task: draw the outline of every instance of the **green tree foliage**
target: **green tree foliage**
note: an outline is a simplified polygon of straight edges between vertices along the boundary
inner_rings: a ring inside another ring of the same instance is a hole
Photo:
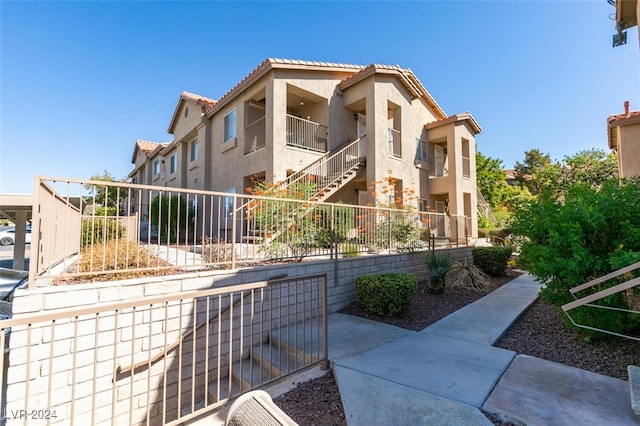
[[[95,174],[89,178],[93,181],[103,181],[106,185],[94,184],[90,184],[84,185],[88,195],[83,197],[85,203],[93,209],[93,213],[103,215],[112,216],[117,213],[118,202],[124,199],[126,196],[122,189],[115,186],[109,186],[108,183],[119,182],[105,169],[102,174]]]
[[[546,179],[546,175],[540,175],[540,171],[547,170],[552,167],[560,167],[557,163],[552,162],[551,157],[547,154],[543,154],[537,149],[533,149],[525,152],[524,163],[516,162],[514,169],[516,172],[516,178],[521,186],[526,187],[532,195],[536,195],[550,182]]]
[[[490,158],[485,156],[479,152],[476,152],[476,172],[477,186],[487,202],[491,207],[496,218],[500,223],[509,222],[512,215],[519,207],[527,203],[532,197],[526,187],[514,186],[506,184],[506,174],[504,170],[502,160]]]
[[[538,195],[542,190],[547,189],[553,191],[556,196],[561,196],[568,188],[580,184],[587,184],[597,188],[607,180],[617,176],[617,159],[614,153],[608,154],[599,149],[584,150],[570,156],[566,156],[562,162],[552,161],[548,154],[541,154],[539,150],[534,149],[525,153],[524,163],[516,162],[516,177],[522,187],[528,188],[531,194]]]
[[[562,197],[557,197],[553,191],[548,189],[540,193],[537,201],[530,203],[517,214],[512,226],[513,232],[525,237],[520,254],[520,262],[522,266],[536,276],[544,286],[540,296],[559,306],[572,300],[569,289],[640,259],[640,180],[634,179],[620,182],[616,179],[607,179],[598,187],[583,182],[567,187]],[[595,309],[579,312],[583,321],[593,326],[621,332],[631,325],[624,322],[620,313]],[[629,302],[624,293],[609,297],[604,303],[621,308],[627,308]]]
[[[476,153],[476,174],[477,186],[487,202],[492,208],[496,208],[501,197],[500,193],[505,191],[508,186],[506,183],[506,174],[503,165],[502,160],[487,157],[478,151]]]
[[[150,209],[150,222],[158,227],[162,241],[176,242],[178,231],[186,228],[187,224],[191,222],[194,216],[194,210],[188,207],[185,199],[179,195],[173,194],[171,196],[163,195],[157,195],[152,201]]]
[[[549,187],[555,191],[556,195],[562,195],[566,189],[579,184],[585,184],[595,188],[600,187],[604,182],[617,176],[617,159],[614,153],[607,154],[602,150],[592,149],[578,152],[574,155],[565,157],[564,161],[560,167],[552,167],[545,171],[541,172],[549,183]]]

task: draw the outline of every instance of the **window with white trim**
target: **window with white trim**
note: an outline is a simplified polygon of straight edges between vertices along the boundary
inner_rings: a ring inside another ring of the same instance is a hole
[[[170,160],[170,173],[172,174],[176,172],[177,170],[177,153],[175,153],[171,155]]]
[[[160,173],[160,159],[155,159],[153,163],[153,172],[154,176],[158,176]]]
[[[198,138],[196,138],[190,142],[190,161],[192,162],[197,160],[198,158]]]
[[[428,159],[428,148],[427,141],[423,140],[424,139],[417,138],[416,141],[417,146],[416,149],[416,160],[426,163],[427,163]]]
[[[237,110],[235,109],[228,114],[224,117],[224,137],[223,142],[226,142],[236,137],[236,132]]]

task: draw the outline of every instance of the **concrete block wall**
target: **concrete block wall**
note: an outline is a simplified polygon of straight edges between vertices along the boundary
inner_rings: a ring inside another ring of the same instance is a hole
[[[132,386],[130,374],[114,374],[118,365],[148,359],[148,355],[164,348],[166,331],[168,343],[173,342],[194,325],[193,304],[184,300],[180,317],[180,302],[170,302],[168,307],[141,305],[134,314],[131,309],[124,309],[116,316],[114,311],[78,316],[57,320],[55,326],[48,322],[12,328],[6,412],[21,410],[55,410],[56,417],[51,424],[67,424],[72,416],[77,423],[109,424],[115,415],[116,424],[134,424],[144,419],[148,410],[153,423],[159,422],[164,412],[168,419],[175,419],[180,408],[191,401],[192,382],[196,401],[207,391],[205,360],[197,355],[193,366],[193,340],[183,341],[183,351],[172,351],[165,359],[136,371]],[[375,273],[406,272],[414,274],[418,280],[426,280],[425,252],[391,255],[371,255],[335,260],[308,260],[298,263],[271,265],[245,269],[196,272],[179,275],[21,290],[14,296],[14,314],[16,318],[108,303],[123,303],[134,299],[264,281],[285,275],[289,278],[323,273],[327,274],[328,312],[335,312],[355,300],[355,281],[358,275]],[[228,318],[224,318],[221,328],[220,365],[227,367],[229,341]],[[217,323],[210,329],[209,354],[218,354]],[[458,260],[472,258],[469,247],[448,250]],[[233,346],[238,348],[240,334],[247,336],[247,331],[238,329],[235,325]],[[206,345],[203,334],[197,334],[196,352],[200,352]],[[218,360],[209,360],[208,372],[215,378]],[[293,303],[296,298],[285,295],[278,302],[281,307]],[[24,419],[8,419],[7,424],[22,424]],[[218,303],[209,301],[211,312],[217,312]],[[72,408],[71,388],[75,382],[75,394]],[[303,315],[299,304],[293,311],[297,315]],[[52,393],[47,392],[51,383]],[[163,394],[167,396],[163,405]]]

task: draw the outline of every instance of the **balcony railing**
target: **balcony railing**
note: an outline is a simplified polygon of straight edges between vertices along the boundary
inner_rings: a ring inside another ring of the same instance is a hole
[[[30,271],[30,287],[38,280],[58,281],[109,280],[185,270],[232,268],[287,259],[301,260],[305,257],[331,257],[355,253],[412,251],[426,249],[431,235],[458,240],[469,235],[469,227],[465,223],[464,217],[437,213],[335,204],[309,201],[318,188],[314,179],[307,176],[283,189],[274,197],[140,185],[116,182],[90,181],[53,178],[41,178],[34,199]],[[358,161],[357,142],[343,153],[346,160]],[[141,200],[150,200],[144,209]]]
[[[85,425],[106,424],[147,424],[178,425],[215,410],[237,396],[318,364],[327,365],[327,319],[326,274],[321,274],[187,292],[31,314],[26,313],[0,321],[0,346],[5,348],[5,357],[0,357],[0,381],[3,385],[2,425],[7,417],[26,423]]]
[[[245,133],[245,146],[244,153],[246,154],[257,150],[265,146],[266,135],[265,130],[265,118],[264,116],[246,126]]]
[[[328,130],[327,126],[297,117],[291,115],[287,115],[287,145],[309,150],[320,152],[327,152],[327,140]]]

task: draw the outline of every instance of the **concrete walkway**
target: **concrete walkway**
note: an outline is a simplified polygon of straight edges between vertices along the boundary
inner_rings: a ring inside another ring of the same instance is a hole
[[[516,356],[515,352],[492,346],[527,307],[536,299],[539,287],[532,277],[525,274],[479,300],[459,310],[420,332],[414,332],[348,315],[334,314],[329,315],[329,354],[349,425],[493,425],[480,410],[498,414],[500,418],[529,425],[640,425],[640,417],[635,415],[631,408],[628,382],[528,356]]]

